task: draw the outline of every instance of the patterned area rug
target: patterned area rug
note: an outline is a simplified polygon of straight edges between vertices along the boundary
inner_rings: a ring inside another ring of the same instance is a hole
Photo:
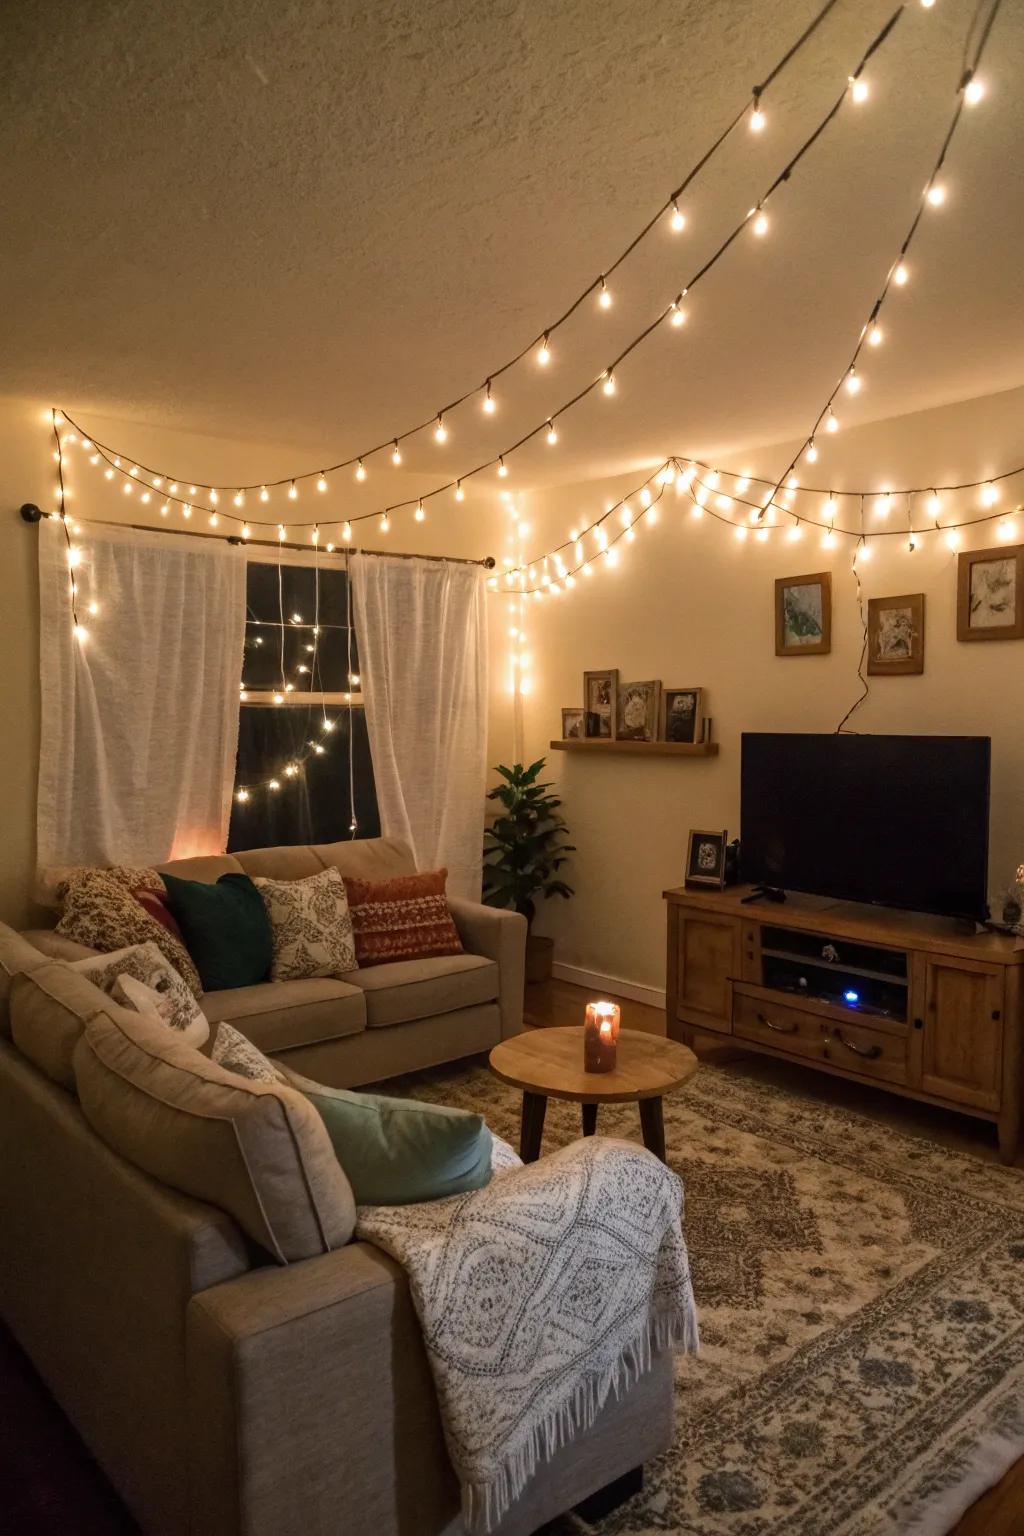
[[[939,1536],[1024,1450],[1024,1175],[897,1132],[803,1096],[746,1080],[736,1068],[702,1067],[694,1081],[664,1104],[668,1160],[684,1179],[686,1227],[700,1318],[702,1353],[677,1362],[675,1446],[646,1470],[644,1491],[597,1527],[561,1521],[559,1533],[599,1532],[601,1536]],[[518,1146],[519,1098],[478,1063],[444,1067],[391,1085],[390,1090],[484,1111],[494,1131]],[[550,1101],[543,1149],[548,1153],[579,1135],[578,1107]],[[598,1132],[638,1138],[636,1106],[603,1107]]]

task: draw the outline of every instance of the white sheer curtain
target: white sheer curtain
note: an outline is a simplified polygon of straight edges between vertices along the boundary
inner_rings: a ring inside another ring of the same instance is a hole
[[[211,539],[176,537],[85,524],[72,536],[78,619],[86,634],[81,640],[74,637],[67,539],[61,522],[47,519],[39,527],[41,727],[37,822],[37,860],[40,871],[62,864],[148,863],[225,849],[237,747],[239,694],[245,627],[245,559],[242,551]]]
[[[480,899],[486,770],[487,672],[486,584],[482,567],[462,563],[356,555],[349,561],[355,600],[361,678],[382,832],[408,842],[420,869],[448,867],[450,894]]]

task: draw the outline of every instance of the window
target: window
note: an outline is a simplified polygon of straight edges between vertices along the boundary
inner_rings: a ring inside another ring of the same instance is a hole
[[[347,573],[339,564],[284,551],[252,552],[247,566],[247,614],[239,724],[239,741],[228,849],[324,842],[379,835],[379,820],[361,692],[356,637],[351,629]]]

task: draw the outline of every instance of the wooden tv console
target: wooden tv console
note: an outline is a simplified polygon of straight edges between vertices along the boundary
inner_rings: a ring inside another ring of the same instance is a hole
[[[974,934],[950,920],[810,897],[791,896],[783,903],[742,904],[750,886],[721,891],[668,890],[667,1028],[670,1037],[692,1045],[697,1034],[729,1038],[734,1046],[792,1061],[996,1123],[1002,1160],[1013,1161],[1020,1126],[1024,940],[989,932]],[[841,1001],[845,987],[862,987],[873,995],[852,1007]]]

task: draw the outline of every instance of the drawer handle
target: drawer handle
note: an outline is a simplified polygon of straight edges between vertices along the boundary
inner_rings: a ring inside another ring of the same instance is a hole
[[[759,1011],[757,1015],[757,1020],[771,1031],[784,1034],[792,1034],[797,1032],[798,1027],[796,1023],[784,1026],[773,1023],[768,1017]]]
[[[882,1053],[881,1047],[874,1045],[867,1047],[862,1047],[851,1041],[844,1038],[837,1027],[832,1035],[827,1034],[825,1044],[829,1045],[835,1042],[843,1046],[856,1056],[871,1060],[877,1059]]]

